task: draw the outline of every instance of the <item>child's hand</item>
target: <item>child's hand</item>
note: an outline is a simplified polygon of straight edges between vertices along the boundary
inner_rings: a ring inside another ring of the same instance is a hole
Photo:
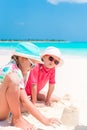
[[[49,102],[45,102],[45,105],[50,106],[51,106],[51,103]]]
[[[55,127],[56,125],[60,125],[59,126],[63,123],[56,118],[49,118],[47,122],[47,126],[48,125]]]
[[[50,100],[45,100],[45,105],[50,106],[51,106],[51,104]]]

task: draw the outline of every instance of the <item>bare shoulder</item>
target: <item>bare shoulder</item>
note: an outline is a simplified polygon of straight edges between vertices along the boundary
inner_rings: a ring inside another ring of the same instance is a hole
[[[5,78],[10,82],[12,82],[18,84],[19,84],[20,79],[17,73],[15,72],[9,72],[11,73],[7,74]]]

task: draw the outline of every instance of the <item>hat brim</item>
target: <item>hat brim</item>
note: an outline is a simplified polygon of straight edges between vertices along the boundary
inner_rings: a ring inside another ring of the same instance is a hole
[[[39,57],[37,56],[26,54],[21,53],[17,52],[14,52],[13,56],[14,55],[19,56],[30,59],[35,63],[39,63],[43,64],[43,63]]]

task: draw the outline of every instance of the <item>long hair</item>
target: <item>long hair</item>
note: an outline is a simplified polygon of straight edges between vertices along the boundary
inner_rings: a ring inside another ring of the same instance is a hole
[[[18,56],[19,58],[19,56],[14,55],[10,58],[13,59],[16,61],[17,66],[19,66]]]

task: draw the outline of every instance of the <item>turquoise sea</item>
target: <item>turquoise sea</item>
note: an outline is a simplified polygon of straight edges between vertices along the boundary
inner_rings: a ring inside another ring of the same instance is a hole
[[[40,47],[41,51],[42,50],[49,46],[54,46],[60,49],[63,55],[69,55],[78,56],[87,57],[87,42],[68,42],[70,41],[65,42],[53,41],[32,41],[32,43],[33,43],[39,47]],[[15,43],[21,42],[25,43],[26,42],[28,43],[28,41],[7,41],[5,42],[6,41],[1,41],[0,44],[0,46],[8,46],[9,42],[10,44],[10,46],[15,46],[16,44]]]
[[[38,41],[39,42],[32,42],[41,48],[42,49],[43,49],[49,46],[54,46],[60,49],[62,53],[62,54],[66,55],[70,55],[77,56],[87,57],[87,42],[63,42],[53,41],[55,42],[51,41],[53,42],[49,41],[51,42],[47,41],[46,42],[42,41],[44,42],[40,41],[42,42]]]

